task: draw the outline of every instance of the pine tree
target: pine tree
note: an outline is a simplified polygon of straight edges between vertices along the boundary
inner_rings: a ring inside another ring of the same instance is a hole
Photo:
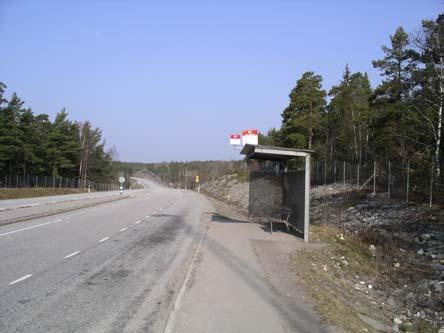
[[[368,141],[369,105],[369,98],[371,93],[371,89],[367,74],[357,73],[351,74],[348,64],[344,71],[343,78],[339,85],[332,87],[328,95],[332,97],[329,107],[329,115],[330,121],[333,121],[335,130],[333,135],[336,138],[333,149],[336,153],[340,155],[338,158],[357,161],[362,161],[362,157],[363,147],[368,147]]]
[[[76,171],[78,164],[80,152],[79,139],[79,132],[78,125],[72,122],[67,119],[68,115],[63,108],[56,116],[55,120],[48,134],[47,148],[48,158],[50,162],[51,174],[54,176],[74,177],[77,173]]]
[[[373,125],[373,135],[372,139],[374,146],[375,154],[382,155],[386,158],[399,159],[406,162],[411,154],[408,142],[406,118],[412,83],[412,75],[415,65],[412,60],[414,53],[410,45],[409,37],[401,26],[396,31],[394,35],[390,36],[391,43],[391,47],[383,46],[384,58],[379,60],[373,61],[373,66],[381,71],[383,79],[382,83],[377,87],[372,98],[372,106],[375,113]]]
[[[3,173],[15,174],[19,168],[19,161],[23,161],[23,139],[24,135],[22,130],[19,125],[20,119],[24,111],[23,106],[24,102],[19,99],[15,93],[13,93],[11,99],[7,102],[5,106],[0,108],[0,168]],[[5,86],[1,84],[1,93],[0,97],[4,105],[3,93]]]
[[[297,148],[304,148],[313,149],[313,140],[315,133],[319,128],[321,114],[324,110],[326,102],[325,100],[326,94],[321,85],[322,81],[322,77],[311,72],[305,72],[297,82],[296,87],[290,92],[290,102],[288,106],[282,114],[282,141],[285,146]]]

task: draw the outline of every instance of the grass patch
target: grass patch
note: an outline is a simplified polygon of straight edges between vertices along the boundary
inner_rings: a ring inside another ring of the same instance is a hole
[[[303,282],[307,291],[316,303],[315,308],[321,315],[326,322],[349,332],[381,332],[377,328],[363,321],[357,314],[361,313],[388,327],[388,318],[381,316],[380,303],[374,301],[372,294],[373,290],[367,288],[370,283],[365,277],[377,275],[378,265],[365,245],[357,239],[348,235],[342,241],[340,229],[328,226],[321,226],[311,225],[311,238],[327,245],[314,250],[304,249],[291,256],[292,268]],[[364,285],[359,284],[360,280],[366,281]],[[356,290],[356,282],[361,290]]]
[[[59,188],[17,188],[19,189],[13,188],[9,189],[2,188],[0,191],[0,200],[10,199],[29,198],[36,197],[57,195],[72,194],[83,193],[87,192],[87,189]]]
[[[291,260],[292,269],[302,281],[306,291],[315,301],[315,308],[326,322],[349,332],[384,332],[391,331],[393,318],[400,315],[400,309],[394,308],[386,302],[387,291],[399,283],[404,284],[404,278],[410,278],[410,274],[420,275],[428,272],[419,274],[415,267],[407,264],[409,260],[406,252],[400,252],[399,245],[396,241],[384,240],[385,246],[377,244],[378,254],[371,253],[367,242],[363,241],[361,237],[353,234],[343,234],[340,228],[324,225],[311,225],[311,239],[324,246],[317,246],[313,249],[304,249],[292,255]],[[400,332],[435,333],[439,330],[437,326],[424,320],[416,320],[403,323],[400,327]],[[402,264],[400,269],[393,267],[394,258]]]

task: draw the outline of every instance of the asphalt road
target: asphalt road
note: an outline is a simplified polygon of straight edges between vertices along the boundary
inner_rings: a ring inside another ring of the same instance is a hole
[[[0,332],[119,332],[128,331],[161,332],[170,312],[171,305],[182,282],[193,254],[203,230],[203,215],[211,209],[211,205],[198,193],[162,188],[148,181],[143,181],[148,189],[131,192],[130,198],[80,210],[0,227]]]

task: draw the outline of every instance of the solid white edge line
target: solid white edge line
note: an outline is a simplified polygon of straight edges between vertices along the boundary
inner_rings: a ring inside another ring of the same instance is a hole
[[[99,240],[99,243],[103,242],[109,239],[109,237],[104,237],[103,239]]]
[[[168,317],[163,333],[169,333],[173,332],[177,311],[180,309],[181,303],[185,293],[187,286],[192,274],[199,252],[207,231],[208,219],[204,225],[204,229],[194,253],[189,267],[188,268],[185,278],[177,295],[175,300],[171,311]]]
[[[27,279],[31,277],[32,275],[33,274],[29,274],[25,275],[9,283],[9,285],[13,285],[17,283]]]
[[[63,258],[66,259],[67,259],[72,257],[80,253],[80,251],[74,251],[73,253],[69,254],[68,255]]]
[[[3,233],[0,234],[0,237],[16,233],[27,230],[32,229],[46,225],[53,224],[51,223],[56,223],[62,221],[62,219],[58,219],[56,220],[39,224],[23,228],[7,232]]]
[[[127,230],[129,228],[127,227],[120,229],[120,232],[123,232]]]

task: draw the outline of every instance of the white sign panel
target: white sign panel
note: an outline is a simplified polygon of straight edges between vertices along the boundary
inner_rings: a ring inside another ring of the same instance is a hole
[[[230,137],[230,145],[236,146],[240,146],[241,144],[241,136],[238,134],[231,134]]]
[[[256,129],[248,129],[242,131],[242,144],[244,145],[249,144],[254,145],[258,145],[258,130]]]
[[[120,184],[121,183],[124,183],[125,181],[125,179],[122,175],[119,179]]]

